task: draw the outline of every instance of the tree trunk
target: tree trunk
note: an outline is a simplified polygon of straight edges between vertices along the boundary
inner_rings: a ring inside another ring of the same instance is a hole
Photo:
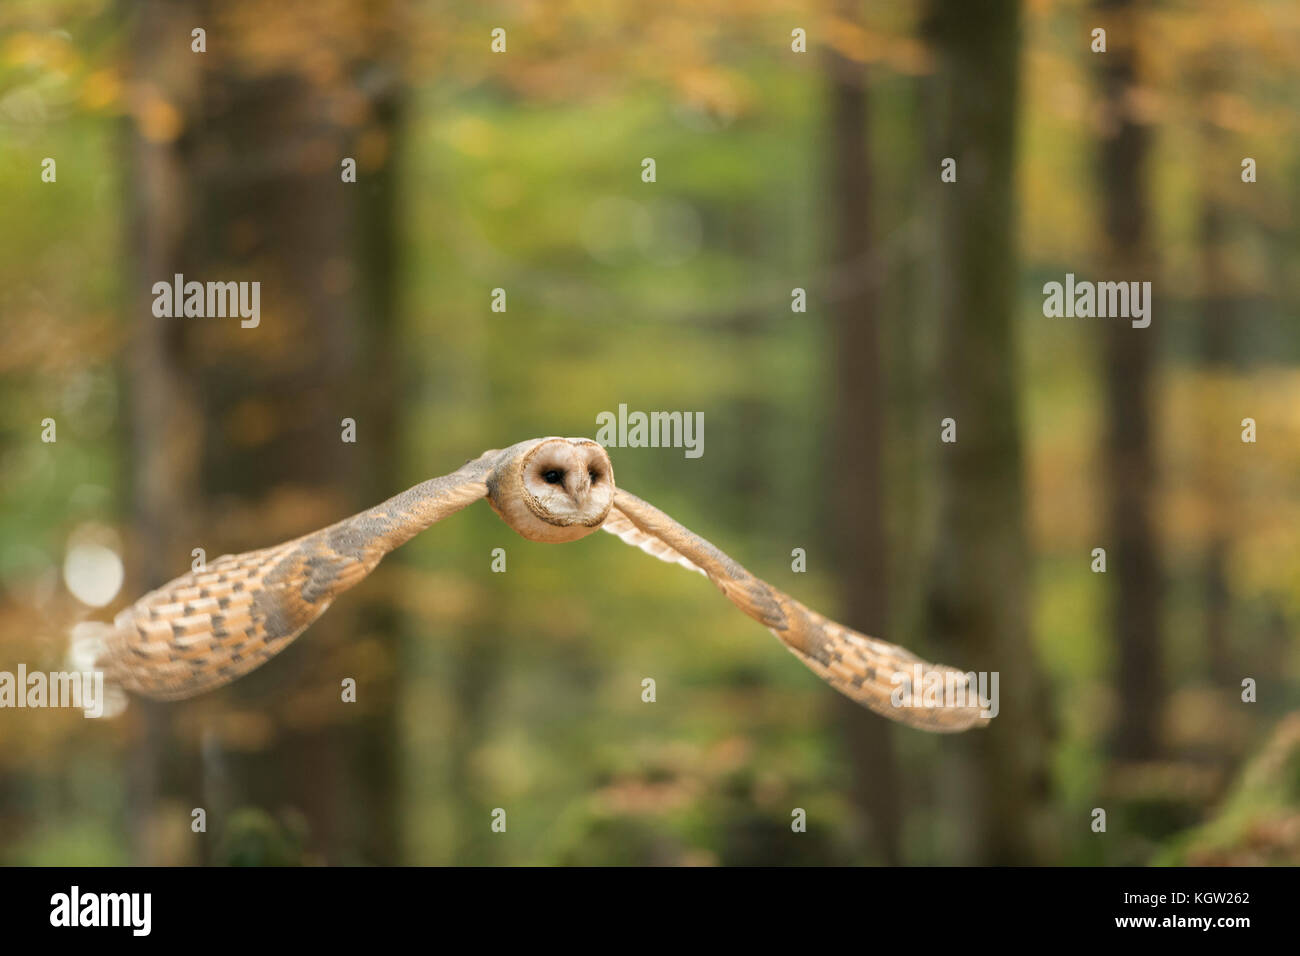
[[[204,548],[206,558],[272,544],[332,523],[395,492],[391,269],[395,254],[391,157],[398,124],[396,88],[378,45],[355,60],[306,33],[295,38],[338,68],[309,79],[289,53],[271,69],[240,60],[249,23],[238,10],[190,0],[134,6],[133,41],[139,96],[131,132],[132,238],[137,258],[131,313],[131,398],[138,581],[150,588],[189,569],[192,548]],[[135,753],[136,856],[142,861],[397,862],[394,738],[396,648],[390,613],[370,600],[372,578],[278,658],[229,689],[176,705],[139,705],[149,731]],[[179,273],[188,281],[260,281],[260,323],[249,329],[236,317],[153,317],[151,285]],[[208,810],[209,837],[167,845],[151,835],[187,831],[191,807]],[[361,36],[375,38],[386,12],[357,3],[344,9]],[[341,182],[340,161],[357,156],[364,138],[357,184]],[[349,676],[359,683],[357,704],[341,702],[341,681]],[[190,30],[205,27],[208,53],[190,51]],[[341,440],[344,418],[356,421],[356,443]],[[344,121],[340,101],[355,111]]]
[[[872,260],[871,192],[873,187],[868,142],[869,100],[865,66],[833,53],[828,60],[830,88],[830,194],[834,274],[845,278],[844,286],[835,289],[830,303],[834,358],[832,455],[834,523],[830,531],[845,623],[865,633],[888,637],[886,538],[884,521],[883,452],[883,389],[876,276]],[[854,798],[866,829],[885,863],[901,863],[898,773],[890,725],[837,694],[834,702],[852,770]]]
[[[1226,224],[1228,219],[1219,164],[1228,160],[1221,129],[1210,116],[1202,116],[1199,123],[1202,146],[1200,241],[1202,264],[1202,303],[1200,357],[1209,381],[1210,394],[1217,398],[1224,377],[1234,362],[1234,293],[1228,268]],[[1237,687],[1229,644],[1231,595],[1227,579],[1227,567],[1231,544],[1232,522],[1230,508],[1212,507],[1202,572],[1205,597],[1205,666],[1211,681],[1222,687]],[[1203,409],[1202,444],[1206,451],[1202,466],[1205,479],[1203,491],[1214,504],[1230,501],[1234,493],[1233,482],[1221,450],[1224,446],[1220,402]],[[1228,78],[1216,55],[1206,57],[1197,73],[1198,89],[1209,95],[1226,87]]]
[[[938,184],[937,263],[941,322],[939,417],[956,419],[956,442],[939,444],[940,512],[928,606],[931,630],[941,641],[942,659],[999,673],[1000,712],[989,728],[960,739],[971,779],[966,795],[972,859],[985,864],[1028,864],[1045,856],[1051,840],[1045,817],[1049,786],[1048,751],[1050,713],[1030,637],[1028,614],[1030,590],[1023,496],[1023,473],[1017,380],[1015,227],[1013,214],[1020,5],[1014,0],[986,3],[934,2],[926,28],[938,51],[935,102],[941,112],[938,149],[926,174],[938,177],[942,157],[957,159],[957,182]],[[933,422],[936,443],[941,428]]]
[[[1116,757],[1135,760],[1153,756],[1159,751],[1159,725],[1165,695],[1161,656],[1161,605],[1163,584],[1154,526],[1153,496],[1156,485],[1156,457],[1152,439],[1151,398],[1158,324],[1137,330],[1128,323],[1111,319],[1104,326],[1105,431],[1102,484],[1108,496],[1107,524],[1108,582],[1112,589],[1112,627],[1117,647],[1115,684],[1118,712],[1112,746]],[[1147,128],[1131,114],[1132,93],[1137,83],[1139,25],[1135,0],[1099,0],[1096,8],[1110,26],[1108,52],[1096,57],[1103,112],[1099,161],[1106,245],[1099,260],[1107,280],[1152,280],[1155,261],[1149,248],[1145,177],[1149,138]]]

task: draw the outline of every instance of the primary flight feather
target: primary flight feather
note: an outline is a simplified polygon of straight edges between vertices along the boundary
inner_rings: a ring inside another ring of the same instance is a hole
[[[97,666],[128,691],[161,700],[180,700],[231,682],[280,652],[325,611],[337,596],[370,573],[385,555],[431,525],[482,498],[517,532],[531,541],[552,542],[574,541],[601,528],[654,556],[706,575],[736,607],[769,628],[801,661],[836,689],[882,716],[928,731],[953,732],[988,723],[968,674],[926,662],[898,646],[860,634],[826,618],[759,579],[712,545],[646,502],[615,485],[612,465],[603,447],[588,439],[542,438],[486,452],[449,475],[427,481],[339,523],[271,548],[221,558],[148,594],[118,614],[98,654]],[[896,707],[895,692],[904,678],[920,701],[915,675],[959,691],[955,700]]]

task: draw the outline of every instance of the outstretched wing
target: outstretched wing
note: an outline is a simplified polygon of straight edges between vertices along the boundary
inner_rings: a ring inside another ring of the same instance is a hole
[[[184,575],[148,594],[118,614],[95,660],[108,679],[135,693],[161,700],[178,700],[226,684],[258,667],[287,646],[328,608],[336,597],[372,572],[384,555],[420,531],[487,495],[486,479],[498,452],[488,452],[451,474],[422,483],[369,510],[292,541],[256,551],[219,557],[203,570]]]
[[[706,575],[734,605],[767,627],[816,674],[844,694],[881,715],[913,727],[936,732],[957,732],[988,723],[969,675],[943,665],[930,664],[898,646],[856,632],[818,614],[758,578],[713,546],[650,504],[619,488],[604,529],[654,556]],[[907,706],[895,706],[894,693],[905,686],[912,694],[898,696]],[[943,688],[943,693],[923,693],[931,687]]]

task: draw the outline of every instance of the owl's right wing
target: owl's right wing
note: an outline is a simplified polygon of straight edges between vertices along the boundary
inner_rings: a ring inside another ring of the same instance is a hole
[[[493,450],[450,474],[422,483],[373,508],[303,537],[264,549],[219,558],[149,593],[121,612],[89,653],[107,680],[137,694],[161,700],[184,699],[231,682],[278,654],[324,612],[336,597],[371,573],[384,555],[430,525],[487,495],[486,480],[498,453]]]
[[[726,554],[645,501],[619,488],[603,529],[663,561],[677,564],[707,576],[735,606],[770,629],[792,653],[832,687],[878,714],[907,725],[932,732],[957,732],[989,723],[969,675],[947,666],[929,663],[900,647],[862,634],[826,618],[751,574]],[[923,693],[935,683],[954,692],[949,700]],[[894,698],[905,680],[912,695],[897,695],[910,705],[896,706]]]

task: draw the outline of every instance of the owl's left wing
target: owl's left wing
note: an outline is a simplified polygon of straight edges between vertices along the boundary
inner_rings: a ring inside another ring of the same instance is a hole
[[[815,673],[834,688],[878,714],[913,727],[936,732],[959,732],[989,722],[969,675],[947,666],[929,663],[898,646],[856,632],[822,616],[758,578],[708,542],[648,503],[619,487],[603,529],[660,559],[705,574],[735,606],[767,627]],[[922,691],[935,686],[945,689],[943,694],[927,694]],[[911,689],[911,695],[895,694],[902,686]],[[895,705],[895,695],[907,705]]]
[[[426,528],[487,495],[486,478],[499,452],[489,451],[450,474],[424,482],[375,507],[300,538],[260,550],[224,556],[153,591],[119,613],[105,635],[86,651],[109,681],[133,693],[160,700],[179,700],[224,685],[256,668],[284,649],[329,608],[334,599],[371,573],[385,554]]]

